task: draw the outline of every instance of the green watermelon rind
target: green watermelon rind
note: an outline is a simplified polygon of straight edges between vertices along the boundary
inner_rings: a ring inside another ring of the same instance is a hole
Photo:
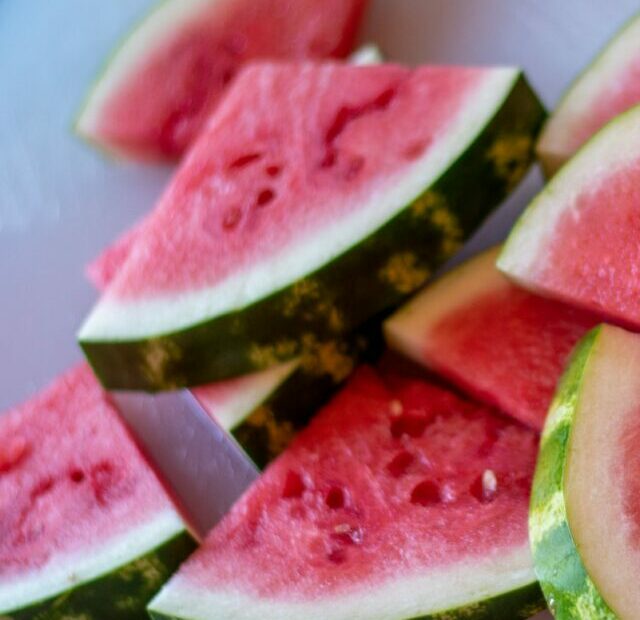
[[[566,162],[572,155],[570,151],[559,152],[556,142],[557,138],[557,131],[554,126],[563,116],[571,117],[572,109],[580,98],[580,90],[586,81],[595,79],[596,75],[603,67],[620,42],[624,42],[634,30],[640,28],[640,14],[629,18],[604,47],[600,51],[587,67],[572,81],[543,127],[540,137],[536,146],[536,154],[546,178],[550,179]]]
[[[138,620],[145,617],[145,609],[147,604],[178,567],[196,549],[196,544],[190,534],[184,530],[142,556],[95,579],[81,584],[53,597],[16,610],[0,611],[0,620],[87,620],[91,618],[109,618],[109,620]]]
[[[541,448],[534,479],[529,520],[529,528],[535,568],[543,593],[555,618],[562,620],[581,618],[597,618],[601,620],[618,620],[601,596],[586,570],[573,537],[568,520],[564,491],[566,458],[571,438],[571,429],[579,401],[585,369],[601,333],[602,327],[597,327],[585,336],[575,350],[552,403],[542,437]]]
[[[425,282],[437,267],[444,263],[476,229],[490,212],[504,199],[526,172],[533,158],[533,142],[545,117],[544,109],[522,74],[517,74],[511,90],[486,126],[478,129],[475,139],[431,186],[382,227],[312,274],[244,308],[171,333],[130,340],[93,338],[84,328],[79,335],[80,345],[100,380],[109,389],[138,389],[154,391],[198,385],[255,372],[304,353],[304,338],[345,333],[379,312],[398,305]]]

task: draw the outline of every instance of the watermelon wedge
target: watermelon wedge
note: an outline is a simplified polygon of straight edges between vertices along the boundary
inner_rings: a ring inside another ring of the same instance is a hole
[[[640,553],[638,549],[638,533],[640,529],[640,460],[637,443],[640,437],[640,337],[615,327],[603,326],[592,331],[580,344],[560,386],[544,430],[540,458],[536,470],[530,519],[530,528],[536,571],[552,611],[557,619],[632,620],[640,617],[640,593],[637,582]]]
[[[564,304],[537,296],[513,285],[496,269],[495,264],[500,248],[493,248],[478,255],[433,283],[386,321],[384,331],[389,346],[420,364],[441,374],[474,397],[500,410],[537,430],[541,430],[559,378],[570,353],[579,339],[600,322],[596,316]]]
[[[517,70],[438,67],[411,69],[388,65],[360,67],[310,63],[298,65],[265,64],[246,69],[239,77],[144,226],[130,256],[81,329],[79,341],[102,382],[110,388],[154,390],[201,384],[254,372],[301,354],[301,337],[343,334],[402,299],[425,282],[433,269],[451,255],[522,175],[530,162],[532,140],[543,117],[543,109]]]
[[[493,415],[489,410],[420,380],[380,374],[367,367],[360,369],[348,385],[312,422],[239,502],[149,606],[154,619],[206,620],[213,617],[249,620],[285,620],[297,618],[395,620],[414,618],[527,618],[544,605],[534,575],[527,537],[527,508],[538,440],[535,433]]]
[[[640,246],[637,241],[640,231],[640,106],[617,118],[604,129],[562,169],[525,211],[511,233],[498,261],[498,267],[509,277],[532,291],[578,306],[605,317],[612,322],[640,330]]]
[[[257,59],[343,58],[350,52],[368,0],[297,0],[292,3],[279,0],[166,0],[160,4],[133,32],[112,57],[89,95],[77,122],[77,131],[86,138],[115,155],[141,159],[168,159],[180,157],[193,141],[242,66]]]
[[[195,545],[167,495],[113,409],[87,366],[81,366],[64,375],[32,400],[0,417],[0,617],[15,620],[82,618],[137,619],[142,617],[148,601]]]
[[[627,24],[612,40],[596,59],[574,83],[568,90],[545,126],[537,146],[537,154],[548,177],[552,176],[584,143],[613,118],[640,103],[640,14]]]

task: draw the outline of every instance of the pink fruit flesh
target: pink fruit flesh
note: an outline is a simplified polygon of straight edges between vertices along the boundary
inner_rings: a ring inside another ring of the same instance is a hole
[[[620,480],[620,488],[624,489],[623,504],[624,513],[628,518],[623,526],[629,527],[630,541],[636,547],[640,542],[640,478],[637,474],[640,470],[640,452],[637,447],[640,443],[640,428],[637,411],[623,424],[623,432],[620,437],[618,445],[622,446],[616,465],[616,470],[613,474],[613,480]]]
[[[444,318],[430,330],[424,350],[425,358],[430,366],[447,376],[475,397],[496,407],[537,430],[541,430],[557,383],[568,357],[574,346],[587,331],[600,322],[596,316],[555,301],[545,299],[517,288],[505,281],[504,287],[473,299]]]
[[[425,67],[412,71],[395,66],[354,67],[328,64],[266,65],[246,69],[237,80],[151,215],[128,260],[106,293],[108,297],[123,299],[147,298],[215,285],[253,265],[266,261],[292,244],[349,215],[363,201],[397,182],[397,175],[407,169],[408,160],[416,157],[415,150],[408,154],[408,146],[420,144],[423,155],[448,133],[448,128],[491,71],[465,68]]]
[[[142,222],[129,229],[120,236],[98,256],[86,266],[85,273],[90,282],[95,286],[97,290],[102,291],[107,288],[118,272],[128,257],[136,241]]]
[[[208,538],[204,547],[181,568],[182,577],[197,587],[286,600],[345,592],[365,581],[370,585],[448,565],[471,556],[483,557],[526,544],[528,498],[537,449],[537,434],[494,415],[490,409],[471,403],[423,381],[392,376],[380,377],[374,370],[362,368],[343,391],[329,404],[247,493]],[[392,424],[403,417],[424,420],[420,433],[409,423],[407,432],[392,433]],[[476,485],[489,469],[495,476],[497,486],[478,496]]]
[[[556,224],[550,241],[546,244],[540,266],[533,275],[535,283],[554,296],[603,315],[614,321],[640,330],[640,260],[640,208],[640,162],[634,162],[604,178],[578,196],[574,205],[563,213]]]
[[[107,541],[137,524],[143,523],[156,512],[171,507],[168,497],[104,395],[88,367],[83,365],[67,373],[32,400],[0,417],[0,579],[8,580],[24,571],[43,566],[51,559],[67,553],[80,553],[88,546],[95,547],[97,541]]]
[[[344,57],[351,49],[368,0],[296,0],[292,2],[277,0],[224,0],[213,1],[158,47],[153,48],[131,71],[123,85],[114,92],[103,106],[95,132],[100,139],[121,149],[147,157],[173,158],[182,154],[197,135],[229,84],[244,64],[255,59],[291,59]]]

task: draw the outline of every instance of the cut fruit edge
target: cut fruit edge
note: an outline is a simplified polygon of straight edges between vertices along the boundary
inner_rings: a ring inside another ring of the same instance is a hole
[[[619,478],[620,443],[626,435],[621,423],[637,418],[640,402],[640,338],[619,328],[604,325],[591,331],[576,349],[571,362],[561,382],[544,429],[540,454],[534,480],[529,527],[536,571],[549,605],[558,617],[583,617],[586,609],[589,616],[609,620],[638,617],[640,599],[633,585],[637,579],[638,560],[630,554],[628,519],[624,513],[622,496],[610,477]]]
[[[114,537],[90,550],[86,549],[57,557],[39,569],[30,571],[13,580],[0,582],[0,613],[15,611],[49,599],[70,589],[82,586],[129,564],[139,558],[153,551],[172,539],[186,532],[184,523],[175,510],[165,510],[156,514],[146,522]]]
[[[582,191],[626,164],[640,157],[640,105],[614,119],[591,139],[547,185],[530,204],[516,223],[509,236],[497,261],[497,268],[519,285],[543,296],[552,297],[574,306],[578,301],[563,296],[560,292],[552,290],[537,278],[537,269],[553,237],[557,222],[566,212],[571,210],[576,199]],[[589,311],[604,312],[603,308],[585,307]],[[609,317],[625,322],[624,317]]]
[[[528,544],[493,557],[467,560],[452,568],[442,568],[433,571],[428,575],[412,577],[379,585],[375,590],[332,597],[320,602],[280,602],[261,599],[242,593],[219,593],[202,590],[184,582],[179,576],[173,578],[150,604],[149,610],[153,618],[180,618],[186,620],[209,620],[211,609],[216,609],[217,613],[241,620],[253,620],[269,617],[291,620],[303,617],[312,617],[330,620],[348,620],[356,617],[377,620],[388,618],[426,618],[443,613],[454,619],[458,611],[461,618],[470,617],[468,607],[477,613],[492,605],[492,599],[504,609],[504,618],[529,617],[525,615],[509,615],[509,596],[519,600],[520,612],[532,615],[541,609],[539,590],[531,564],[531,555]],[[184,601],[189,601],[189,611],[185,613]],[[425,609],[424,601],[429,601],[431,608]],[[421,600],[416,602],[416,592],[420,592]]]
[[[569,87],[543,129],[536,150],[547,177],[551,178],[574,153],[576,149],[571,146],[576,121],[580,121],[589,113],[591,104],[603,93],[603,88],[609,85],[617,72],[625,68],[623,63],[634,57],[640,57],[640,15],[630,19],[624,26],[608,43],[595,59]]]

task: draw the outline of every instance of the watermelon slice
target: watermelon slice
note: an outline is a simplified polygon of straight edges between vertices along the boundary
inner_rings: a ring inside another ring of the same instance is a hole
[[[498,261],[498,267],[521,285],[541,294],[581,307],[605,317],[612,322],[640,330],[640,246],[637,242],[640,232],[640,107],[636,107],[608,125],[554,178],[526,210],[512,232]]]
[[[617,327],[603,326],[591,332],[580,344],[560,386],[544,430],[540,459],[536,470],[530,519],[530,529],[536,569],[549,604],[556,618],[585,618],[603,620],[632,620],[640,617],[640,591],[637,586],[640,557],[638,546],[640,527],[640,454],[638,450],[640,435],[640,338]]]
[[[542,429],[552,397],[568,356],[580,338],[590,329],[600,322],[596,316],[564,304],[534,295],[511,284],[494,266],[500,248],[494,248],[478,255],[429,286],[385,323],[385,336],[390,347],[444,376],[476,398],[500,409],[505,413],[538,430]]]
[[[80,341],[100,379],[109,388],[157,389],[200,384],[254,372],[300,354],[302,335],[342,334],[402,299],[427,279],[433,268],[450,256],[522,175],[529,164],[532,139],[543,117],[542,108],[518,70],[425,67],[414,70],[388,65],[360,67],[313,63],[298,65],[257,65],[243,71],[142,229],[133,251],[80,331]]]
[[[574,82],[545,126],[537,146],[537,152],[546,174],[551,176],[592,136],[614,117],[640,103],[640,14],[625,26],[601,53],[591,66]]]
[[[53,618],[102,618],[131,620],[142,617],[146,604],[177,566],[194,549],[194,544],[167,495],[111,406],[88,367],[81,366],[65,374],[38,396],[0,418],[0,617],[18,620]]]
[[[368,0],[297,0],[293,2],[278,0],[169,0],[160,4],[129,37],[112,58],[90,94],[77,123],[77,129],[80,134],[116,155],[145,159],[163,159],[179,157],[193,141],[239,69],[246,63],[258,59],[291,59],[343,57],[350,52]]]
[[[149,606],[155,619],[205,620],[211,617],[264,620],[301,618],[391,620],[414,618],[526,618],[541,608],[541,594],[535,580],[527,538],[528,501],[538,442],[536,433],[492,415],[491,411],[420,380],[380,374],[365,367],[262,476]]]

